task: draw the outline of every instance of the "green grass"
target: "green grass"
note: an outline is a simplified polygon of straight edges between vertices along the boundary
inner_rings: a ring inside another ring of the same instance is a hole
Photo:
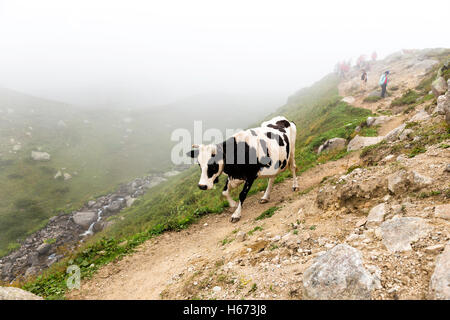
[[[90,238],[81,249],[55,265],[42,276],[37,279],[27,281],[24,288],[42,296],[50,298],[62,298],[66,290],[64,281],[67,277],[65,270],[70,263],[82,264],[81,271],[82,278],[88,278],[102,265],[120,258],[129,253],[139,244],[164,231],[175,231],[184,229],[204,215],[222,212],[229,204],[222,198],[221,193],[226,178],[221,176],[214,190],[203,191],[198,189],[199,170],[196,166],[156,187],[140,199],[132,206],[111,219],[115,222],[110,228]],[[337,88],[338,80],[333,74],[324,78],[308,88],[303,89],[288,99],[288,103],[266,119],[280,114],[295,122],[297,127],[296,160],[299,173],[315,166],[319,163],[339,159],[347,154],[345,150],[334,153],[317,155],[317,148],[328,139],[336,137],[350,139],[356,127],[366,120],[371,114],[369,110],[353,107],[341,101]],[[267,185],[266,179],[260,179],[255,182],[249,193],[251,195],[265,189]],[[273,215],[278,208],[273,207],[261,214],[261,219]],[[278,183],[292,175],[287,170],[274,181]],[[238,198],[239,190],[235,189],[231,194],[234,199]],[[125,247],[117,245],[127,240]]]
[[[416,103],[418,98],[420,97],[418,93],[415,90],[409,89],[400,97],[395,99],[391,102],[391,107],[394,106],[410,105]]]
[[[380,96],[369,96],[365,98],[364,98],[363,102],[373,103],[378,101],[382,99],[382,97]]]
[[[260,231],[264,230],[263,229],[261,226],[257,226],[255,227],[247,233],[249,236],[252,236],[255,232]]]
[[[275,212],[280,208],[276,206],[275,206],[266,210],[257,217],[256,216],[255,220],[262,220],[273,216]]]

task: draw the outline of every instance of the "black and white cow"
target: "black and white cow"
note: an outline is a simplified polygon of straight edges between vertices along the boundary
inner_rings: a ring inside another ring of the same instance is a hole
[[[201,169],[201,175],[198,185],[201,190],[212,189],[221,174],[225,173],[228,178],[222,193],[227,199],[231,207],[237,207],[231,218],[231,222],[240,221],[242,206],[253,183],[258,178],[269,178],[268,185],[260,203],[268,202],[275,177],[289,167],[293,177],[293,191],[297,190],[298,186],[296,176],[295,152],[296,130],[295,124],[282,117],[275,117],[269,121],[263,122],[261,127],[240,131],[222,143],[205,145],[193,145],[193,150],[187,153],[191,158],[196,158]],[[237,187],[243,182],[244,186],[239,196],[239,204],[230,197],[230,189]]]

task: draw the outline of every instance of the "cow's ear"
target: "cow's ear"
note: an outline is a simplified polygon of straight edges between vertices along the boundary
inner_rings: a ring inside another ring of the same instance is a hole
[[[186,155],[189,157],[193,158],[197,158],[199,153],[199,150],[195,149],[197,150],[192,150],[187,153]]]

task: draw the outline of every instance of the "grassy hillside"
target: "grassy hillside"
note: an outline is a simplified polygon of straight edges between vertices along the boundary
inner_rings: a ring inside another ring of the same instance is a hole
[[[202,191],[197,188],[199,174],[198,167],[195,166],[154,189],[151,193],[136,201],[134,205],[115,218],[116,222],[111,228],[95,236],[76,253],[66,260],[53,267],[47,274],[25,285],[25,289],[44,296],[56,298],[61,297],[65,290],[64,282],[66,265],[74,263],[80,266],[83,277],[89,277],[99,266],[126,254],[139,244],[153,236],[167,230],[175,230],[184,228],[200,216],[205,214],[221,212],[228,204],[221,196],[221,191],[225,180],[223,176],[216,188],[209,191]],[[317,156],[315,149],[328,138],[337,137],[349,138],[355,127],[365,120],[370,112],[364,109],[354,108],[341,101],[338,96],[337,86],[338,80],[331,74],[308,88],[302,90],[289,99],[288,103],[275,113],[284,115],[297,124],[298,131],[296,155],[296,161],[300,171],[304,171],[320,162],[336,159],[344,155],[345,151]],[[265,189],[266,180],[259,180],[253,187],[249,194]],[[291,173],[287,172],[277,178],[277,183],[288,177]],[[239,191],[235,189],[233,197],[237,197]]]
[[[103,110],[99,109],[85,110],[58,102],[47,100],[0,88],[0,257],[18,246],[18,241],[43,226],[49,218],[61,212],[67,212],[78,209],[89,199],[113,190],[117,185],[148,173],[166,171],[173,167],[170,161],[170,151],[174,143],[169,140],[172,130],[182,127],[192,131],[193,120],[203,119],[204,129],[213,128],[225,129],[248,125],[248,119],[260,114],[271,107],[267,104],[259,110],[248,101],[235,99],[218,95],[212,97],[198,97],[159,108],[126,110],[114,109]],[[219,118],[211,109],[227,109],[232,113],[242,109],[244,105],[249,105],[248,115],[237,120]],[[31,150],[41,150],[51,155],[51,161],[39,162],[31,159]],[[69,174],[73,177],[68,180],[54,178],[58,171]],[[213,105],[214,97],[219,101]]]

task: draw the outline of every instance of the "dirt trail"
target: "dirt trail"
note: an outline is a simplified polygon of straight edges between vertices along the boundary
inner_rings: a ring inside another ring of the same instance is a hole
[[[291,199],[297,194],[291,191],[292,179],[288,179],[282,183],[275,185],[271,195],[271,202],[260,205],[259,200],[261,193],[248,197],[245,203],[241,221],[235,224],[230,223],[231,210],[229,209],[221,214],[206,216],[186,230],[178,232],[168,232],[141,245],[135,253],[124,258],[120,261],[107,265],[99,270],[91,280],[83,282],[80,290],[74,290],[66,296],[70,299],[160,299],[160,293],[171,280],[174,274],[178,274],[184,270],[189,262],[206,257],[210,260],[220,259],[223,254],[223,248],[219,243],[234,230],[250,223],[265,210],[284,201]],[[359,162],[359,153],[353,153],[348,156],[337,161],[330,162],[320,165],[305,172],[298,178],[300,189],[304,190],[318,185],[324,177],[344,172],[352,165]]]

